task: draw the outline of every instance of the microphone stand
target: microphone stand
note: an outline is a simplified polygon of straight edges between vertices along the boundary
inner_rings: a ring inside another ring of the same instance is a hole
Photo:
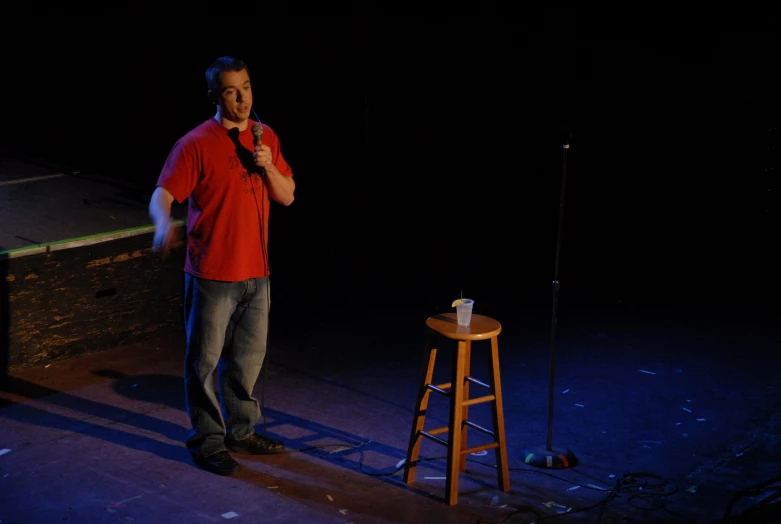
[[[559,265],[566,183],[567,159],[572,134],[570,130],[563,146],[562,176],[560,196],[560,203],[553,286],[551,331],[550,348],[550,370],[549,383],[547,440],[544,448],[538,447],[529,447],[524,450],[522,458],[525,463],[533,466],[554,469],[562,469],[577,466],[578,460],[572,451],[566,448],[556,449],[552,448],[552,440],[555,368],[556,362],[556,345],[558,316],[557,318],[558,297],[560,288],[559,275]]]

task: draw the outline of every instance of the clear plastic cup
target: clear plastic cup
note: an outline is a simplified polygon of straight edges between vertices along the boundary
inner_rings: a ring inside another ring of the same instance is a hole
[[[474,301],[471,299],[462,299],[462,303],[456,305],[457,321],[458,325],[465,326],[470,325],[472,312]]]

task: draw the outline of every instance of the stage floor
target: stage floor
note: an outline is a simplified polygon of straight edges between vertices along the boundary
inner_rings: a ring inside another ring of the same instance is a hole
[[[109,181],[86,175],[61,173],[48,168],[6,157],[0,164],[0,206],[3,223],[0,229],[0,251],[7,251],[71,239],[89,237],[132,228],[151,226],[147,209],[150,193],[133,192],[127,184],[113,184]]]
[[[12,251],[17,257],[23,250],[24,254],[36,252],[35,248],[51,244],[78,241],[83,245],[114,234],[139,234],[152,230],[148,212],[148,204],[153,188],[137,187],[125,181],[117,181],[94,174],[86,174],[50,165],[40,160],[26,157],[0,149],[0,253]],[[185,216],[184,206],[176,204],[173,209],[174,218],[181,219]]]
[[[494,455],[469,456],[468,470],[460,476],[459,505],[444,505],[444,447],[425,441],[416,485],[405,486],[398,464],[405,456],[422,357],[425,312],[410,310],[392,312],[363,306],[300,318],[273,307],[269,361],[256,390],[266,418],[258,429],[285,440],[289,451],[280,456],[253,458],[238,456],[244,470],[234,478],[218,477],[194,467],[183,444],[188,430],[182,383],[183,340],[179,334],[19,371],[0,395],[0,519],[1,523],[104,522],[186,523],[231,520],[238,522],[397,523],[604,522],[701,523],[718,521],[729,507],[735,516],[770,495],[761,491],[738,497],[741,491],[779,476],[781,462],[777,332],[774,319],[757,315],[618,315],[570,312],[560,320],[552,447],[570,449],[580,461],[575,468],[554,470],[524,464],[524,449],[546,444],[549,379],[549,334],[546,320],[522,311],[495,311],[504,328],[499,340],[512,490],[504,494],[497,489]],[[448,416],[444,398],[431,397],[429,423],[444,425]],[[485,377],[481,344],[473,347],[473,377]],[[471,416],[479,424],[487,424],[487,414],[475,406]],[[447,374],[444,352],[437,373]],[[729,522],[777,522],[768,518]]]
[[[770,504],[772,491],[745,491],[777,478],[781,469],[781,388],[778,376],[778,313],[750,311],[697,312],[674,307],[578,309],[563,301],[557,332],[552,448],[572,450],[580,463],[570,469],[547,469],[525,464],[526,450],[543,448],[548,437],[551,337],[547,302],[528,308],[476,302],[475,312],[495,317],[504,327],[499,342],[512,489],[508,494],[498,491],[493,453],[472,456],[460,478],[458,506],[444,504],[444,447],[424,440],[415,485],[403,484],[400,463],[405,457],[421,369],[425,318],[432,313],[411,300],[408,308],[384,309],[380,301],[354,299],[350,288],[327,308],[297,271],[275,277],[269,358],[255,393],[262,404],[264,419],[257,429],[286,440],[288,451],[280,456],[253,458],[238,456],[244,471],[232,478],[217,477],[194,466],[183,444],[190,426],[184,407],[182,376],[184,342],[179,326],[147,340],[13,370],[0,391],[0,524],[49,524],[53,522],[191,523],[195,522],[446,523],[580,522],[711,523]],[[54,242],[87,245],[123,231],[130,235],[148,230],[148,191],[0,157],[1,248],[13,263]],[[178,313],[181,300],[155,283],[161,297],[132,304],[126,298],[151,269],[117,269],[128,281],[119,280],[112,301],[84,313],[141,308],[152,321],[162,316],[150,304]],[[426,429],[447,424],[446,399],[434,396],[430,402]],[[472,376],[485,379],[485,346],[474,343]],[[488,427],[488,405],[470,408],[470,420]],[[449,381],[449,354],[442,350],[436,376]],[[766,515],[755,520],[733,518],[732,523],[776,522]],[[180,265],[165,279],[180,283]],[[13,319],[22,302],[8,303]],[[30,316],[41,308],[30,302]]]

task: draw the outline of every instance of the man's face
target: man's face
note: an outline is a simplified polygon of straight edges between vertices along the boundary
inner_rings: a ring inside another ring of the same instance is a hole
[[[249,117],[252,106],[252,94],[248,72],[246,69],[239,71],[230,71],[222,73],[222,82],[221,90],[218,94],[218,103],[221,108],[222,117],[230,121],[238,123],[246,121]]]

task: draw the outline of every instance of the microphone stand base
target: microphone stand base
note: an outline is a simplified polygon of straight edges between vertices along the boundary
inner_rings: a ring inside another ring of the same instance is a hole
[[[538,447],[527,447],[523,452],[521,458],[524,463],[535,467],[551,469],[565,469],[575,467],[578,463],[578,459],[572,451],[566,448],[560,448],[548,449],[544,446]]]

